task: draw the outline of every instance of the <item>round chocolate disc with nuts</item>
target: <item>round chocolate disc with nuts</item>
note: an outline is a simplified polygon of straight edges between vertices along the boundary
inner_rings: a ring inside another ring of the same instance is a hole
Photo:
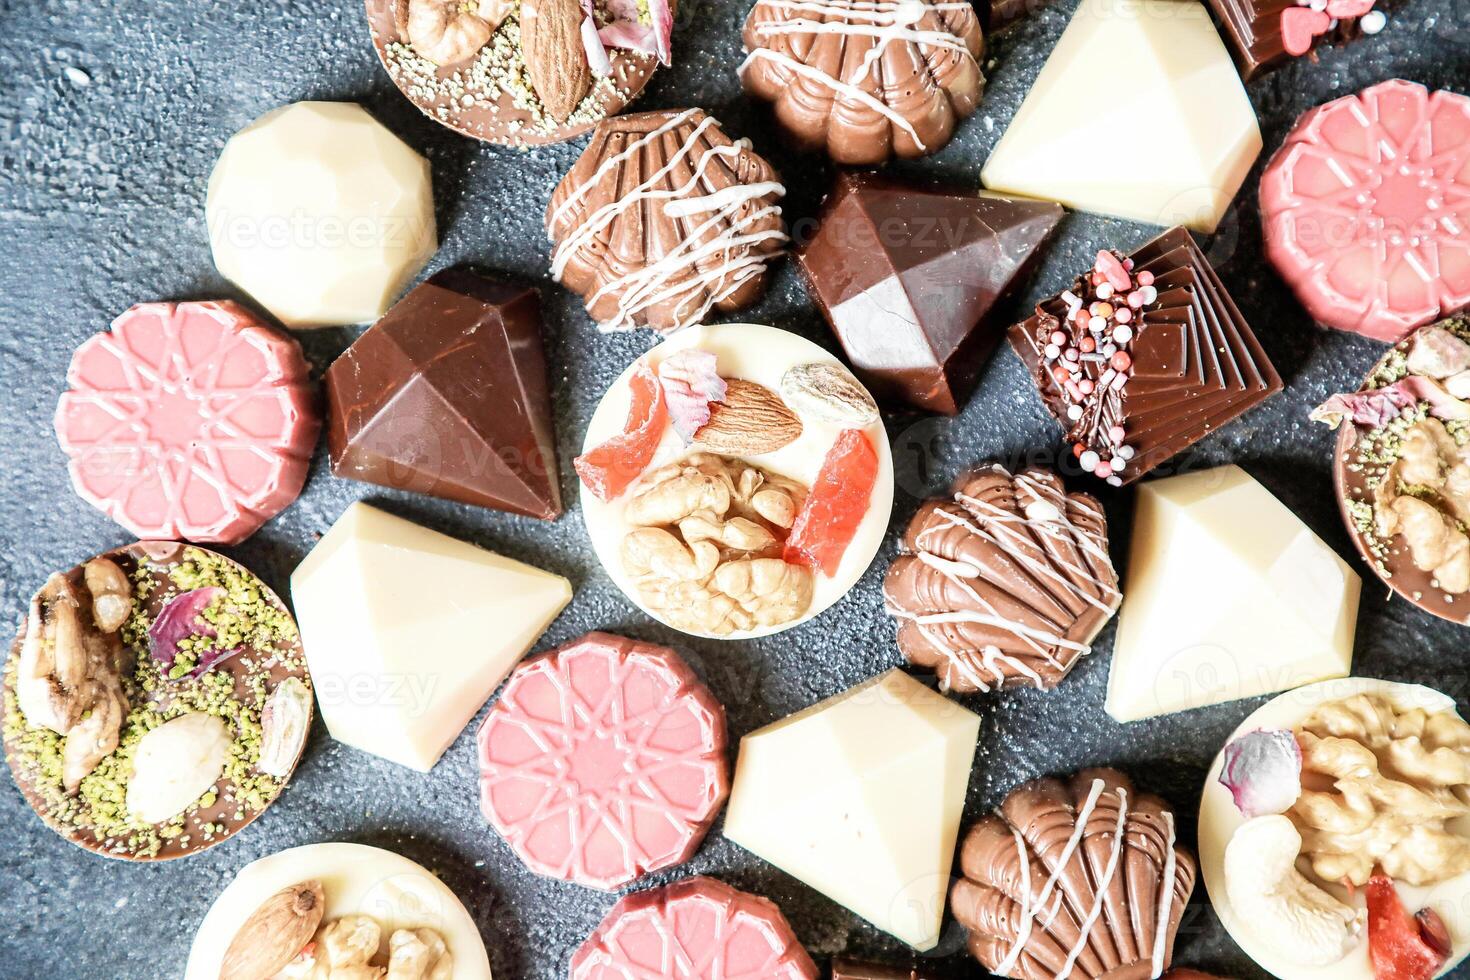
[[[146,541],[112,551],[50,579],[34,598],[4,667],[0,696],[0,722],[6,759],[18,788],[45,824],[69,841],[104,856],[135,861],[166,861],[206,850],[247,827],[278,797],[299,761],[312,720],[312,694],[297,626],[281,600],[253,574],[230,559],[194,545]]]
[[[400,91],[429,117],[459,133],[489,142],[520,148],[564,142],[587,132],[603,119],[620,114],[646,87],[660,63],[654,55],[609,47],[611,73],[601,78],[590,72],[578,33],[583,8],[579,0],[540,0],[483,2],[472,12],[438,0],[422,0],[423,13],[412,9],[420,0],[365,0],[370,33],[380,59]],[[530,32],[535,51],[529,53],[523,43],[522,12],[532,9],[543,27]],[[432,25],[430,33],[417,33],[418,44],[410,44],[410,17],[424,16]],[[490,12],[501,21],[492,27],[481,14]],[[549,81],[559,90],[541,95]],[[429,10],[440,11],[438,19],[429,19]],[[559,23],[573,17],[577,23]]]
[[[1470,371],[1470,318],[1459,316],[1420,328],[1383,355],[1356,393],[1335,396],[1312,414],[1314,419],[1340,425],[1334,455],[1334,483],[1342,516],[1352,541],[1375,574],[1399,596],[1435,616],[1457,623],[1470,623],[1470,537],[1463,529],[1463,518],[1470,506]]]

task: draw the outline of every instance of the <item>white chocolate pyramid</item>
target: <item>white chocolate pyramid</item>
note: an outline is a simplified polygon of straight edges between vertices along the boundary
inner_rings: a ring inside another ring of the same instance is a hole
[[[1084,0],[982,172],[982,183],[991,190],[1057,201],[1072,208],[1164,226],[1183,225],[1204,233],[1213,232],[1263,147],[1258,123],[1230,55],[1203,5],[1193,0]]]
[[[291,592],[322,717],[335,740],[426,773],[573,596],[569,581],[359,503],[353,503],[291,576]]]
[[[743,738],[724,829],[725,836],[921,951],[937,945],[951,875],[953,856],[979,732],[980,717],[896,669]]]
[[[1355,571],[1266,489],[1237,466],[1227,466],[1144,483],[1139,488],[1127,578],[1105,709],[1114,719],[1125,722],[1289,689],[1350,674],[1361,580]]]

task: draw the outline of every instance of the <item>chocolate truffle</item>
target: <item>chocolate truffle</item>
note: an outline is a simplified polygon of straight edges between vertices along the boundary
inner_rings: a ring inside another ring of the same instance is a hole
[[[899,621],[898,644],[910,663],[937,671],[941,689],[973,692],[1026,684],[1048,690],[1058,685],[1121,604],[1118,577],[1109,556],[1106,519],[1100,504],[1089,495],[1067,494],[1055,474],[1035,469],[1013,476],[997,464],[975,470],[958,481],[952,499],[927,500],[911,522],[884,585],[885,608]]]
[[[607,121],[598,127],[586,150],[552,195],[545,226],[555,246],[552,259],[552,276],[584,297],[589,313],[604,331],[650,328],[665,333],[702,322],[712,311],[733,312],[758,300],[767,288],[767,265],[787,244],[779,202],[786,192],[775,171],[745,140],[731,141],[715,119],[698,109],[646,113]]]
[[[1462,444],[1470,416],[1470,352],[1470,316],[1461,315],[1420,329],[1385,354],[1356,393],[1335,395],[1311,414],[1314,420],[1340,427],[1334,461],[1334,479],[1347,529],[1364,560],[1395,593],[1424,610],[1452,622],[1470,623],[1470,540],[1462,529],[1470,501],[1470,453]]]
[[[1113,769],[1092,769],[1063,780],[1045,777],[1012,790],[998,810],[972,826],[961,847],[962,878],[952,888],[950,908],[969,933],[969,952],[991,973],[1020,980],[1047,980],[1059,976],[1083,979],[1160,976],[1170,965],[1177,930],[1196,881],[1197,867],[1193,855],[1177,844],[1175,818],[1167,803],[1154,795],[1136,793],[1128,776]]]
[[[923,410],[955,415],[976,383],[979,371],[1003,335],[990,321],[990,313],[1030,274],[1040,250],[1064,215],[1061,206],[1051,203],[905,186],[878,177],[843,173],[824,206],[816,232],[797,252],[811,291],[858,372],[881,399],[905,401]]]
[[[747,92],[774,104],[777,123],[805,150],[826,150],[835,162],[847,165],[879,165],[895,154],[909,159],[937,152],[950,141],[958,123],[976,110],[985,84],[979,61],[985,45],[980,20],[971,5],[920,0],[880,5],[863,0],[819,0],[798,4],[780,0],[758,0],[746,20],[743,36],[747,57],[739,72]]]
[[[1321,43],[1333,40],[1344,40],[1383,29],[1384,17],[1381,12],[1374,13],[1375,0],[1329,0],[1324,9],[1314,9],[1303,0],[1208,0],[1231,46],[1243,78],[1250,80],[1296,57],[1306,54]]]
[[[1082,469],[1116,486],[1135,480],[1282,389],[1281,380],[1220,279],[1183,227],[1173,229],[1126,257],[1111,251],[1100,251],[1096,264],[1068,290],[1038,305],[1034,316],[1010,329],[1010,344],[1027,366],[1049,410],[1067,430],[1067,440]]]
[[[328,438],[334,475],[545,519],[559,517],[561,504],[549,394],[540,330],[539,299],[534,291],[491,281],[461,268],[442,271],[412,291],[351,346],[325,373],[329,410]]]

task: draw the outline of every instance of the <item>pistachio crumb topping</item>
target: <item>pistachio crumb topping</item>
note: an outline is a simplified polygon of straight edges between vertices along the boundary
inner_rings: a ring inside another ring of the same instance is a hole
[[[157,564],[141,557],[131,576],[134,589],[133,609],[120,634],[132,660],[122,679],[130,709],[117,747],[81,783],[76,796],[66,794],[62,780],[63,737],[43,727],[29,725],[21,712],[15,690],[17,658],[9,657],[4,667],[4,741],[11,765],[29,781],[41,803],[42,816],[64,834],[94,838],[101,849],[122,857],[156,858],[167,844],[174,851],[200,841],[215,841],[231,832],[222,820],[242,821],[275,800],[284,782],[257,770],[262,742],[261,713],[268,698],[270,670],[277,665],[306,677],[293,618],[269,598],[258,579],[230,561],[202,549],[188,547],[175,565]],[[221,719],[233,739],[221,779],[178,816],[159,824],[144,823],[127,809],[126,798],[137,747],[147,733],[182,715],[203,712]],[[159,587],[166,590],[159,600],[205,587],[222,591],[199,616],[200,630],[180,641],[176,662],[166,678],[148,650],[149,602]],[[240,649],[241,654],[193,679],[186,676],[207,652]]]

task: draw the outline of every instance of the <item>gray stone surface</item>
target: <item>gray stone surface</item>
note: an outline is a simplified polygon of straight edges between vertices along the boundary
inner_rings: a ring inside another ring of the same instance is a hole
[[[49,424],[71,349],[135,301],[236,296],[212,267],[202,214],[206,179],[225,138],[269,108],[302,98],[357,99],[433,161],[443,246],[429,270],[469,262],[543,286],[565,492],[576,499],[569,465],[597,399],[619,369],[651,343],[648,335],[600,337],[573,298],[549,282],[541,213],[576,144],[527,154],[471,143],[423,118],[399,95],[375,59],[354,0],[248,0],[244,2],[0,0],[0,509],[0,613],[11,622],[47,573],[127,540],[127,534],[73,495]],[[331,742],[318,722],[301,769],[278,805],[244,834],[205,855],[162,867],[106,862],[46,832],[7,780],[0,788],[0,976],[154,980],[179,976],[195,926],[230,875],[254,859],[292,845],[346,839],[391,847],[438,871],[475,913],[501,980],[546,980],[564,975],[569,956],[614,898],[529,876],[478,816],[472,732],[467,729],[430,776],[415,775]],[[363,496],[400,514],[572,577],[578,593],[542,646],[600,627],[678,646],[726,703],[735,737],[900,662],[877,592],[895,535],[853,595],[813,623],[765,641],[725,644],[679,638],[640,615],[597,566],[575,510],[551,525],[334,480],[319,457],[303,499],[232,553],[277,588],[349,501]],[[1305,421],[1309,405],[1357,380],[1377,354],[1374,344],[1314,328],[1261,258],[1253,176],[1210,251],[1288,384],[1286,393],[1199,446],[1190,463],[1240,462],[1346,557],[1354,557],[1331,496],[1329,432]],[[968,805],[981,814],[1025,777],[1117,763],[1177,804],[1188,840],[1207,762],[1253,701],[1120,728],[1102,712],[1112,630],[1060,690],[968,699],[986,720]],[[1250,87],[1271,151],[1303,109],[1396,75],[1462,91],[1470,89],[1470,10],[1463,0],[1408,0],[1382,36],[1294,65]],[[974,461],[1053,453],[1058,437],[1012,355],[1001,354],[959,419],[889,416],[900,480],[893,525],[901,528],[922,497]],[[772,138],[764,109],[742,97],[735,75],[745,0],[688,0],[677,33],[678,65],[655,78],[643,107],[704,106],[763,149],[789,176],[791,219],[810,217],[830,174],[821,162],[794,156]],[[1073,0],[1062,0],[992,42],[989,91],[980,112],[941,155],[896,169],[970,184],[1064,25]],[[1466,701],[1463,631],[1430,618],[1366,582],[1357,651],[1359,673],[1435,685]],[[710,873],[778,900],[812,953],[897,954],[895,942],[721,838],[717,828],[695,860],[676,874]],[[1066,282],[1099,246],[1133,247],[1152,235],[1145,227],[1074,214],[1017,311]],[[1243,978],[1263,976],[1224,935],[1198,890],[1178,945],[1178,961]],[[789,262],[766,302],[746,315],[833,344]],[[352,340],[348,330],[302,336],[318,370]],[[1129,493],[1105,492],[1120,563],[1129,537]],[[940,972],[973,977],[952,925],[941,949]]]

